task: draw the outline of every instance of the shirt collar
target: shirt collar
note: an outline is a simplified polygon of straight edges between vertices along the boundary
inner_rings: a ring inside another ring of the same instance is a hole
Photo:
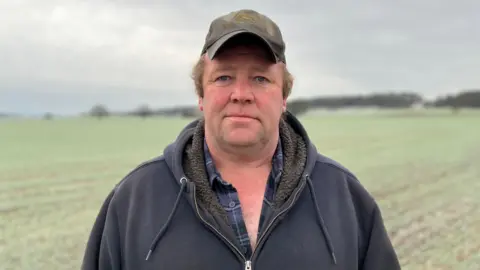
[[[214,163],[213,159],[209,151],[208,145],[204,139],[204,156],[208,178],[210,185],[213,185],[215,181],[219,181],[221,183],[225,185],[231,185],[222,179],[220,174],[217,170]],[[283,152],[281,140],[279,139],[272,161],[272,173],[269,175],[275,179],[276,183],[280,180],[280,176],[283,171]]]

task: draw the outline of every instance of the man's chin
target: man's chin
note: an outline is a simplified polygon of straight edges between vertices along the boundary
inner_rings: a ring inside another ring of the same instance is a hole
[[[233,135],[227,136],[224,137],[224,141],[228,144],[234,147],[248,147],[256,145],[259,141],[257,137],[252,135],[248,136],[246,134],[244,135],[237,134]]]

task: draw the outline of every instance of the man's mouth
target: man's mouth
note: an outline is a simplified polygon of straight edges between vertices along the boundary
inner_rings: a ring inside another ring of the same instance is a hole
[[[249,119],[252,120],[256,120],[257,118],[252,116],[241,114],[233,114],[225,116],[228,118],[241,120],[245,120]]]

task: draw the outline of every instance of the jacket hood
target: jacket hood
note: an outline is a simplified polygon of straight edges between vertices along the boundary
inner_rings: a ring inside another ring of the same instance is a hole
[[[221,229],[232,243],[237,241],[234,234],[225,209],[220,205],[213,190],[211,189],[206,171],[203,151],[204,137],[204,119],[200,118],[191,122],[184,127],[174,142],[167,146],[164,151],[164,158],[180,188],[171,214],[165,224],[152,242],[150,250],[147,256],[147,260],[162,237],[176,210],[183,192],[189,193],[188,200],[197,213],[207,219],[211,225]],[[279,124],[279,132],[282,144],[284,169],[274,197],[274,212],[278,214],[285,213],[284,209],[288,209],[299,196],[292,196],[302,191],[304,186],[308,186],[311,197],[316,207],[316,215],[328,246],[332,260],[336,263],[335,253],[331,239],[318,206],[317,199],[309,175],[315,166],[318,156],[315,146],[311,143],[306,131],[297,118],[287,111]],[[198,213],[202,209],[203,214]]]
[[[185,176],[185,174],[182,163],[182,160],[186,146],[192,140],[195,129],[201,120],[202,119],[196,119],[185,126],[181,131],[174,141],[168,145],[164,150],[163,154],[167,164],[170,168],[178,184],[180,184],[180,179]]]
[[[180,179],[186,176],[185,173],[182,162],[185,151],[188,144],[191,143],[194,134],[198,124],[203,122],[203,117],[192,121],[185,126],[181,131],[174,141],[165,147],[164,152],[164,156],[168,166],[169,166],[178,184],[180,184]],[[302,175],[308,175],[312,170],[317,159],[317,150],[314,144],[312,144],[306,130],[299,120],[291,113],[287,109],[282,120],[296,132],[304,141],[307,148],[307,154],[305,167]]]

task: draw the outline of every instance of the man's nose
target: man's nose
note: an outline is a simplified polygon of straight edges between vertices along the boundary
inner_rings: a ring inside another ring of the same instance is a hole
[[[234,103],[252,103],[254,100],[254,96],[252,91],[252,87],[248,80],[249,79],[240,79],[235,81],[235,83],[233,87],[233,91],[231,97],[231,101]]]

